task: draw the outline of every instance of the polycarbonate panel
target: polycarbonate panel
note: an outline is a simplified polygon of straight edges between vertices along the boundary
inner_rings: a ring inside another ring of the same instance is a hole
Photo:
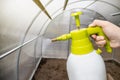
[[[115,7],[109,4],[102,2],[96,1],[98,2],[96,2],[92,5],[87,8],[95,11],[102,15],[108,20],[116,24],[118,24],[120,21],[120,15],[118,16],[112,16],[111,13],[118,12],[120,11],[120,10],[119,10]]]
[[[72,3],[82,1],[96,1],[94,0],[68,0],[69,2],[67,3]]]
[[[52,21],[49,19],[47,20],[46,21],[44,25],[43,24],[41,31],[40,29],[39,36],[40,36],[44,34],[46,29],[48,26],[48,24]]]
[[[44,6],[53,1],[54,0],[40,0],[41,2]]]
[[[35,52],[36,62],[36,64],[41,57],[42,59],[42,37],[40,37],[36,40],[35,45]]]
[[[63,13],[63,8],[62,8],[58,10],[52,15],[52,17],[53,19],[59,15],[59,14]]]
[[[76,2],[81,0],[68,0],[68,3],[71,3]]]
[[[34,3],[32,0],[31,1],[29,0],[1,0],[0,3],[0,44],[1,42],[0,49],[0,54],[5,53],[3,52],[9,51],[9,50],[14,48],[19,45],[25,33],[25,32],[32,20],[35,16],[39,10],[39,9]]]
[[[9,55],[0,60],[0,80],[17,80],[17,63],[19,50],[18,50],[14,52],[13,52]]]
[[[31,76],[32,73],[35,68],[35,63],[36,65],[35,61],[36,57],[35,56],[35,44],[36,40],[35,40],[31,42],[21,48],[20,58],[19,59],[19,80],[28,80]]]
[[[78,8],[76,9],[71,10],[71,14],[72,12],[81,11],[83,12],[83,14],[79,16],[81,25],[81,28],[85,28],[89,26],[88,25],[92,23],[94,21],[92,20],[99,19],[105,20],[105,18],[101,15],[97,13],[94,11],[86,9],[80,9]],[[77,28],[75,27],[76,25],[74,17],[71,17],[70,23],[71,29],[72,30]]]
[[[114,49],[112,53],[110,53],[106,52],[106,49],[102,49],[102,51],[101,56],[102,56],[104,60],[112,60],[112,59],[114,53]]]
[[[115,49],[115,54],[114,52],[113,59],[114,59],[118,61],[120,64],[120,48],[116,48],[118,49]]]
[[[52,58],[66,58],[68,54],[69,50],[68,47],[69,49],[68,45],[68,41],[60,41],[52,43],[51,40],[51,39],[66,33],[69,33],[69,24],[70,14],[68,11],[66,16],[66,13],[64,13],[60,15],[51,21],[47,28],[47,30],[46,30],[44,35],[43,36],[42,44],[43,42],[42,47],[42,55],[43,57]]]
[[[80,1],[82,2],[78,2],[72,3],[67,5],[66,10],[68,10],[76,8],[84,8],[88,6],[90,4],[94,2],[95,1]]]
[[[32,26],[37,26],[41,28],[42,28],[46,21],[47,20],[49,19],[45,13],[43,12],[41,12],[37,19],[35,21]]]
[[[104,1],[114,5],[114,6],[118,6],[116,7],[120,8],[120,0],[101,0],[99,1]]]
[[[27,40],[33,39],[33,38],[38,36],[39,33],[45,24],[48,18],[44,13],[45,12],[41,12],[39,15],[39,17],[38,15],[36,20],[35,18],[35,20],[30,27],[30,28],[25,38],[25,41],[23,42],[29,41]]]
[[[58,10],[64,6],[64,1],[66,0],[53,0],[47,7],[46,5],[46,9],[50,15],[52,15]]]

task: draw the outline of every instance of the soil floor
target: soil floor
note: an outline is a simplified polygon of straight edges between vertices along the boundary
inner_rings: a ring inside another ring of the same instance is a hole
[[[64,59],[42,59],[39,66],[38,67],[38,68],[33,78],[33,80],[68,80],[67,72],[66,71],[66,60]],[[106,61],[105,64],[106,64],[107,72],[108,73],[115,79],[113,80],[120,80],[120,65],[117,63],[113,61]]]

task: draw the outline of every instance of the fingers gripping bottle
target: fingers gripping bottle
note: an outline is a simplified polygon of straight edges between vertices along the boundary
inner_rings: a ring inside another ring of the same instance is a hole
[[[68,34],[65,34],[56,38],[52,39],[53,42],[56,41],[66,40],[71,39],[71,52],[67,60],[67,71],[69,79],[70,80],[107,80],[106,73],[105,65],[103,60],[99,53],[100,52],[98,48],[98,50],[94,50],[93,46],[89,38],[91,34],[96,34],[104,36],[107,42],[105,46],[105,47],[107,51],[108,52],[112,52],[112,50],[109,44],[109,42],[105,35],[104,34],[102,30],[99,26],[92,27],[81,29],[79,28],[80,24],[79,19],[79,14],[80,16],[81,12],[75,12],[77,13],[73,13],[72,16],[75,16],[77,27],[77,29],[72,31]]]

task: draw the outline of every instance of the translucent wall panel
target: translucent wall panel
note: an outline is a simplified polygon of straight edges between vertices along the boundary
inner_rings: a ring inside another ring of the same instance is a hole
[[[45,24],[48,19],[48,18],[45,14],[44,12],[39,12],[36,16],[36,17],[29,27],[28,30],[27,34],[24,41],[25,42],[29,40],[35,38],[33,37],[37,37],[39,33]]]
[[[68,54],[69,51],[68,46],[68,41],[63,41],[52,43],[51,44],[51,39],[66,33],[69,33],[69,24],[70,14],[68,11],[66,16],[66,13],[64,13],[60,15],[53,20],[51,22],[48,26],[47,31],[46,29],[44,36],[43,34],[43,39],[42,44],[43,42],[42,47],[42,53],[43,57],[56,58],[66,58]]]
[[[101,0],[99,1],[104,1],[109,3],[120,8],[120,3],[119,5],[120,1],[120,0]]]
[[[79,0],[68,0],[68,3],[72,3],[77,1],[81,1]]]
[[[115,54],[114,52],[113,59],[114,59],[118,61],[120,64],[120,48],[116,48],[118,49],[115,49]]]
[[[54,0],[47,6],[46,7],[46,8],[48,12],[51,16],[58,10],[64,6],[64,1],[66,0]]]
[[[7,51],[17,46],[18,46],[22,39],[25,33],[25,32],[27,29],[32,20],[35,16],[39,10],[39,9],[34,3],[32,0],[31,1],[29,0],[1,0],[0,3],[0,44],[1,42],[0,49],[0,54],[2,54],[2,53]]]
[[[68,4],[68,7],[67,5],[66,10],[68,10],[76,8],[84,8],[88,6],[90,4],[94,2],[95,1],[80,1],[82,2],[77,2]]]
[[[99,1],[103,2],[101,1],[106,2],[112,4],[115,6],[119,7],[120,9],[120,3],[119,5],[120,1],[120,0],[97,0],[98,1]],[[96,1],[96,0],[69,0],[68,3],[69,4],[81,1]]]
[[[111,60],[113,56],[114,52],[114,49],[112,53],[110,53],[106,52],[106,49],[102,49],[102,51],[101,56],[102,56],[104,60]]]
[[[31,41],[33,42],[26,44],[28,45],[23,46],[20,54],[19,65],[19,80],[28,80],[30,77],[32,73],[35,68],[35,63],[36,65],[35,61],[36,57],[35,56],[35,42],[37,41]]]
[[[118,12],[120,11],[120,10],[113,6],[109,4],[102,2],[97,1],[97,2],[92,5],[89,7],[87,8],[93,10],[101,14],[102,15],[108,20],[116,24],[118,24],[120,21],[120,16],[112,16],[111,13]],[[104,7],[103,8],[103,6],[104,6]]]
[[[63,8],[61,8],[55,12],[52,16],[53,19],[59,15],[59,14],[63,13]]]
[[[19,50],[18,50],[14,52],[0,60],[0,80],[17,80],[17,66],[18,54]]]
[[[47,21],[46,19],[46,21],[42,27],[42,28],[39,33],[39,37],[40,36],[44,34],[48,26],[48,24],[52,21],[48,19]]]
[[[83,12],[82,16],[81,14],[79,18],[80,18],[81,26],[81,28],[85,28],[88,27],[89,24],[93,22],[94,19],[106,19],[104,17],[94,11],[86,9],[83,9],[78,8],[70,10],[71,12],[72,14],[72,12],[81,11]],[[74,17],[71,17],[70,22],[71,30],[76,29],[75,25],[76,27],[76,25]]]
[[[68,4],[69,3],[72,3],[82,1],[96,1],[94,0],[69,0]]]
[[[42,37],[38,37],[40,38],[37,38],[35,45],[35,51],[36,63],[38,63],[38,61],[41,57],[42,59]]]
[[[112,16],[111,14],[115,12],[119,12],[120,11],[119,7],[120,7],[119,1],[115,0],[117,1],[109,0],[99,0],[95,2],[95,0],[80,0],[82,1],[77,0],[73,1],[74,0],[69,0],[66,10],[68,10],[76,8],[85,8],[89,7],[87,8],[95,11],[101,14],[102,15],[108,20],[116,24],[118,24],[120,22],[119,17],[120,19],[120,16]],[[117,4],[115,3],[118,2]]]
[[[45,6],[54,0],[40,0],[43,5]]]

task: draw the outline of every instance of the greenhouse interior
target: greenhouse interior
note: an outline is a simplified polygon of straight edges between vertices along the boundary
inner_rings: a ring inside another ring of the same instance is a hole
[[[1,0],[0,3],[0,80],[69,80],[68,77],[66,67],[66,63],[69,56],[70,50],[71,40],[52,42],[50,40],[58,36],[69,33],[74,29],[76,29],[76,27],[75,18],[71,16],[71,13],[77,12],[81,11],[82,13],[79,17],[81,25],[80,28],[88,28],[88,25],[92,23],[96,19],[109,21],[110,22],[120,27],[120,0]],[[112,48],[112,53],[107,53],[103,47],[102,52],[100,55],[104,61],[105,63],[107,78],[107,80],[120,80],[120,49],[119,47],[117,48]],[[99,47],[96,45],[94,40],[90,37],[91,40],[95,48]],[[80,79],[83,80],[91,80],[89,79]]]

